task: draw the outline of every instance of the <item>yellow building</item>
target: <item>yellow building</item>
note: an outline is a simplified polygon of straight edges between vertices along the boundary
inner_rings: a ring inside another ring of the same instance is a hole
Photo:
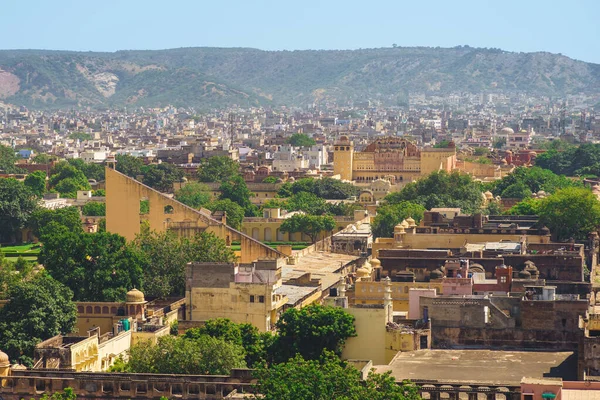
[[[260,260],[251,264],[213,263],[188,263],[186,267],[186,319],[190,321],[205,321],[216,318],[227,318],[237,323],[251,323],[263,332],[271,330],[288,300],[287,296],[278,293],[278,289],[282,286],[282,259],[274,260]]]
[[[341,180],[353,181],[360,183],[366,183],[381,179],[386,179],[396,183],[409,182],[439,170],[450,172],[456,168],[456,147],[442,148],[419,148],[413,143],[405,139],[394,137],[386,137],[377,139],[360,152],[355,152],[353,143],[346,136],[342,136],[334,145],[334,173],[340,176]]]

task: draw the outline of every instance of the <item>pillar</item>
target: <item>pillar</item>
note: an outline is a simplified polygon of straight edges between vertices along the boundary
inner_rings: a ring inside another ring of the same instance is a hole
[[[431,393],[430,391],[430,400],[440,400],[440,393],[436,391],[432,391]]]
[[[496,392],[490,392],[486,394],[486,400],[496,400]]]
[[[469,394],[468,392],[468,400],[478,400],[478,393],[474,392],[470,392]]]

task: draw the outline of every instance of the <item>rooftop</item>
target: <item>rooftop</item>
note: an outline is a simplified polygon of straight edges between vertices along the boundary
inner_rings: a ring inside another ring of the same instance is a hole
[[[421,350],[412,352],[401,352],[387,365],[375,366],[376,372],[381,373],[392,370],[392,375],[399,381],[404,379],[419,380],[435,380],[447,382],[455,381],[519,385],[523,377],[540,378],[549,378],[556,377],[565,380],[577,380],[577,359],[573,352],[544,352],[522,351],[478,350]]]

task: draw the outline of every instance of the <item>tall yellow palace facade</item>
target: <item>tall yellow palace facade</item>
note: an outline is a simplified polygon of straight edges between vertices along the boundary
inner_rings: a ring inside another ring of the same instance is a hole
[[[450,172],[456,168],[456,147],[442,148],[424,148],[420,149],[413,143],[405,139],[394,137],[379,138],[367,146],[364,151],[355,153],[353,143],[345,136],[341,136],[339,141],[334,144],[334,173],[340,175],[342,180],[354,181],[358,183],[366,183],[381,179],[393,180],[397,183],[408,182],[436,171],[443,170]]]

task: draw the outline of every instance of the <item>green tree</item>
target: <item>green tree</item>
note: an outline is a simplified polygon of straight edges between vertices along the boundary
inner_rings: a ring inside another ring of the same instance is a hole
[[[300,232],[305,234],[310,237],[312,243],[315,243],[317,239],[322,232],[330,232],[334,230],[336,223],[334,218],[328,215],[324,216],[319,216],[303,214],[295,214],[291,217],[286,219],[280,226],[280,231],[283,232],[293,233]]]
[[[223,340],[206,335],[192,339],[184,337],[164,336],[159,338],[157,346],[148,341],[142,341],[132,346],[129,352],[129,359],[127,370],[138,373],[184,374],[207,375],[229,375],[232,368],[245,368],[244,353],[243,347]]]
[[[428,209],[436,207],[458,207],[465,213],[473,213],[480,210],[483,202],[481,186],[469,175],[458,172],[448,173],[444,171],[437,171],[415,182],[407,184],[402,190],[390,194],[385,197],[386,201],[391,204],[407,201],[419,204]]]
[[[255,399],[274,400],[327,400],[334,399],[357,400],[421,400],[416,386],[406,381],[402,385],[397,384],[389,372],[382,374],[370,373],[364,382],[359,370],[339,360],[335,355],[326,352],[319,360],[306,360],[298,355],[286,362],[269,366],[263,365],[254,372],[257,379],[256,391],[258,395]]]
[[[0,179],[0,242],[14,242],[18,231],[26,226],[31,214],[37,207],[37,198],[25,184],[12,178]]]
[[[267,352],[274,336],[269,332],[261,333],[254,325],[247,323],[235,323],[225,318],[209,319],[203,327],[190,329],[185,332],[185,337],[191,339],[195,339],[203,335],[208,335],[243,347],[246,355],[245,358],[248,367],[253,368],[261,362],[267,359]]]
[[[10,174],[15,173],[20,173],[21,169],[15,166],[15,162],[17,161],[17,157],[14,150],[10,147],[5,146],[0,144],[0,171]]]
[[[493,148],[496,149],[501,149],[506,146],[507,141],[506,138],[502,137],[500,138],[498,138],[493,141]]]
[[[69,135],[69,138],[72,138],[70,139],[84,141],[91,140],[92,138],[91,134],[83,132],[74,132]]]
[[[561,175],[557,175],[551,171],[536,166],[531,168],[523,167],[518,167],[510,174],[495,183],[492,192],[496,195],[500,195],[504,197],[503,192],[513,185],[518,184],[520,185],[512,188],[507,194],[516,194],[510,191],[518,192],[520,188],[522,195],[527,193],[523,186],[526,186],[531,192],[536,193],[541,190],[549,193],[553,193],[560,189],[570,187],[582,186],[581,182],[572,180]]]
[[[600,202],[592,192],[585,188],[566,188],[559,191],[541,201],[539,206],[538,213],[540,217],[540,222],[547,226],[558,240],[566,240],[572,238],[582,240],[586,239],[589,233],[597,230],[600,225]]]
[[[302,211],[308,214],[313,215],[321,215],[327,213],[329,209],[327,202],[322,198],[312,193],[306,192],[305,191],[294,194],[287,201],[288,211]]]
[[[245,181],[241,176],[237,176],[228,181],[222,183],[219,189],[221,193],[219,199],[222,200],[229,199],[244,208],[245,216],[251,217],[255,216],[258,210],[256,206],[252,204],[250,198],[254,197],[254,193],[249,190]]]
[[[50,163],[51,159],[51,158],[49,155],[42,153],[35,155],[32,159],[33,162],[39,164],[46,164]]]
[[[52,234],[57,228],[57,226],[64,226],[69,232],[79,233],[83,232],[79,209],[73,206],[51,210],[43,208],[36,209],[31,215],[29,225],[33,230],[34,235],[41,239],[48,234]]]
[[[316,144],[316,141],[312,138],[305,134],[300,133],[296,133],[287,139],[287,143],[293,146],[298,147],[310,147]]]
[[[507,211],[506,214],[511,215],[537,215],[540,207],[541,199],[527,198],[516,204]]]
[[[277,183],[277,178],[273,176],[267,176],[267,177],[263,179],[262,183],[266,183],[273,184]]]
[[[306,359],[317,360],[325,350],[333,352],[339,356],[347,339],[356,335],[354,324],[354,316],[346,312],[343,308],[324,306],[313,304],[299,310],[294,308],[287,309],[275,325],[279,334],[274,345],[274,359],[279,362],[286,361],[298,354]]]
[[[225,199],[212,202],[206,205],[206,208],[212,211],[226,211],[226,221],[229,226],[237,230],[241,229],[243,219],[245,215],[245,210],[241,206],[234,202],[229,199]]]
[[[162,192],[172,192],[174,183],[182,181],[184,175],[183,171],[178,168],[174,165],[169,163],[162,163],[160,164],[152,164],[144,167],[144,176],[142,181],[144,184]]]
[[[240,168],[239,163],[226,156],[215,156],[205,159],[203,159],[197,174],[199,182],[224,182],[229,181],[238,176],[240,176],[239,169]]]
[[[71,333],[75,325],[77,314],[76,306],[72,301],[73,293],[66,287],[45,273],[41,272],[36,275],[34,279],[21,282],[12,287],[9,293],[9,301],[0,311],[0,346],[9,356],[11,360],[30,363],[35,345],[41,341],[48,339],[56,335]]]
[[[175,199],[193,208],[198,209],[206,205],[211,199],[211,194],[208,187],[203,184],[195,182],[189,182],[175,193]]]
[[[82,211],[83,215],[88,216],[105,216],[106,214],[106,204],[103,202],[88,202],[82,207]]]
[[[532,193],[528,186],[524,182],[520,181],[510,185],[500,193],[502,198],[508,198],[523,199],[531,197]]]
[[[26,261],[23,257],[19,256],[16,262],[8,261],[4,255],[4,253],[0,251],[0,300],[6,300],[8,297],[13,287],[25,280],[29,280],[32,278],[33,268],[32,263]]]
[[[104,164],[92,163],[87,163],[81,159],[77,159],[69,159],[68,163],[76,168],[82,172],[88,180],[91,179],[98,181],[104,180],[105,176]]]
[[[144,230],[141,234],[137,236],[133,244],[139,251],[145,255],[147,262],[143,272],[144,289],[146,296],[162,298],[185,295],[185,267],[188,262],[234,262],[235,254],[226,244],[223,240],[211,233],[203,232],[191,238],[180,237],[171,232],[158,233],[153,231]]]
[[[66,388],[65,388],[63,392],[58,392],[54,393],[51,395],[49,395],[45,393],[40,399],[41,400],[75,400],[77,396],[72,388],[68,387]]]
[[[67,162],[63,161],[54,166],[50,173],[49,185],[64,197],[68,197],[75,198],[77,190],[90,190],[91,187],[84,173],[80,170]]]
[[[449,148],[451,142],[447,140],[443,140],[433,146],[435,148]]]
[[[145,257],[133,246],[127,244],[125,238],[116,234],[104,232],[92,234],[72,232],[62,226],[54,232],[43,236],[44,243],[39,258],[49,273],[72,290],[77,301],[122,301],[127,291],[134,287],[143,289],[142,282],[143,272],[148,263]]]
[[[400,203],[381,205],[377,210],[377,214],[373,221],[372,229],[374,237],[393,237],[394,227],[411,216],[415,221],[418,224],[422,219],[426,210],[422,205],[405,201],[401,201]]]
[[[143,160],[140,158],[125,154],[123,155],[115,155],[116,165],[116,170],[126,175],[135,179],[138,176],[143,174],[142,170],[144,166]]]
[[[338,200],[348,199],[349,197],[358,195],[358,188],[350,183],[327,177],[322,179],[304,178],[291,183],[290,182],[283,184],[278,193],[279,197],[287,197],[304,192],[310,193],[322,198],[323,199],[340,199]]]
[[[28,174],[24,181],[25,186],[27,186],[36,196],[41,197],[43,196],[46,190],[46,173],[42,171],[35,171],[29,174]]]

